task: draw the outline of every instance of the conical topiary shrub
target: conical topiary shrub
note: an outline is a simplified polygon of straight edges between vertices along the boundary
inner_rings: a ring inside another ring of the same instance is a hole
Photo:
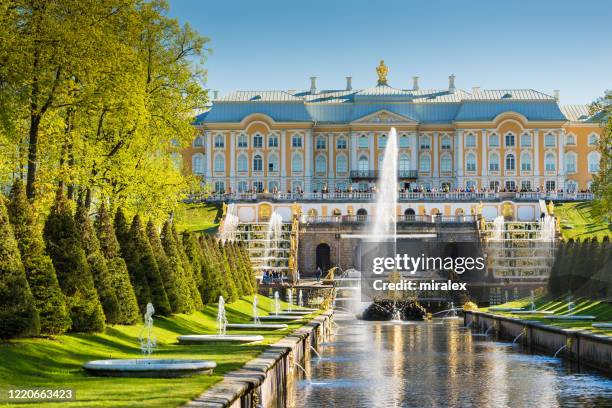
[[[162,231],[161,241],[171,272],[175,276],[175,280],[177,299],[177,312],[184,313],[189,313],[194,311],[195,307],[190,287],[181,257],[178,251],[170,223],[165,221]]]
[[[181,313],[185,311],[184,301],[177,288],[177,279],[174,268],[171,267],[170,262],[166,254],[164,249],[156,227],[150,219],[147,225],[147,235],[158,266],[161,278],[162,278],[168,299],[173,312],[177,313]]]

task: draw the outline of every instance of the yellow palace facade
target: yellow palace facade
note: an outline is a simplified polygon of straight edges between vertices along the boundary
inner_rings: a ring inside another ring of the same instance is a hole
[[[448,89],[422,90],[416,76],[410,88],[392,87],[387,82],[387,69],[382,62],[377,69],[378,83],[369,89],[352,89],[351,77],[347,77],[344,89],[318,90],[315,76],[308,91],[239,91],[214,99],[209,110],[196,119],[197,134],[192,146],[183,151],[183,162],[187,171],[200,176],[219,193],[234,194],[258,192],[298,193],[371,191],[375,184],[390,128],[395,127],[398,133],[399,157],[398,187],[403,191],[533,191],[578,194],[589,190],[592,177],[598,171],[600,156],[596,147],[603,129],[583,105],[560,105],[558,93],[550,95],[530,89],[487,90],[476,88],[467,91],[455,88],[455,77],[450,75]]]

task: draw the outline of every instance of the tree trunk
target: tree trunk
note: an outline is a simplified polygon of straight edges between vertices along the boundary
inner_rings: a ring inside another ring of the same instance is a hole
[[[40,115],[32,113],[30,117],[29,143],[28,150],[28,164],[26,186],[26,194],[30,201],[34,201],[36,195],[35,184],[37,169],[37,159],[38,137],[38,133],[40,122]]]

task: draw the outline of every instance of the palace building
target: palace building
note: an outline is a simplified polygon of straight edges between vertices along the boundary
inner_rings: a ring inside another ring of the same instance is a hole
[[[319,90],[313,76],[309,90],[241,91],[214,98],[209,110],[197,117],[198,134],[191,147],[183,150],[183,160],[186,170],[200,176],[219,193],[236,194],[247,192],[271,193],[362,192],[371,191],[375,185],[389,130],[395,126],[399,139],[399,157],[398,188],[402,191],[526,191],[578,193],[589,190],[592,175],[598,171],[600,156],[596,148],[603,127],[591,116],[586,105],[560,105],[558,91],[551,95],[531,89],[486,90],[475,87],[468,91],[456,88],[454,75],[449,76],[448,89],[426,90],[419,87],[418,77],[414,77],[411,88],[389,86],[387,79],[387,68],[382,61],[377,68],[378,82],[373,88],[352,89],[351,77],[347,77],[345,89]]]

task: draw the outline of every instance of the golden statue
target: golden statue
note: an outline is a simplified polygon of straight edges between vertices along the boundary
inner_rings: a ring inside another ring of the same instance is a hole
[[[547,205],[546,206],[548,214],[552,216],[553,214],[554,216],[554,205],[552,201],[553,200],[549,201]]]
[[[297,202],[294,202],[291,207],[293,217],[300,217],[302,212],[301,207]]]
[[[223,202],[222,207],[222,214],[221,218],[224,218],[227,212],[228,205],[226,204],[228,203]]]
[[[512,219],[514,214],[514,208],[512,204],[508,202],[507,202],[503,204],[502,209],[502,214],[504,218],[508,219]]]
[[[384,64],[384,60],[380,60],[380,64],[377,68],[376,66],[376,71],[378,75],[378,85],[387,85],[387,75],[389,70],[387,66]]]
[[[483,206],[482,201],[480,201],[476,208],[477,215],[482,215]]]

